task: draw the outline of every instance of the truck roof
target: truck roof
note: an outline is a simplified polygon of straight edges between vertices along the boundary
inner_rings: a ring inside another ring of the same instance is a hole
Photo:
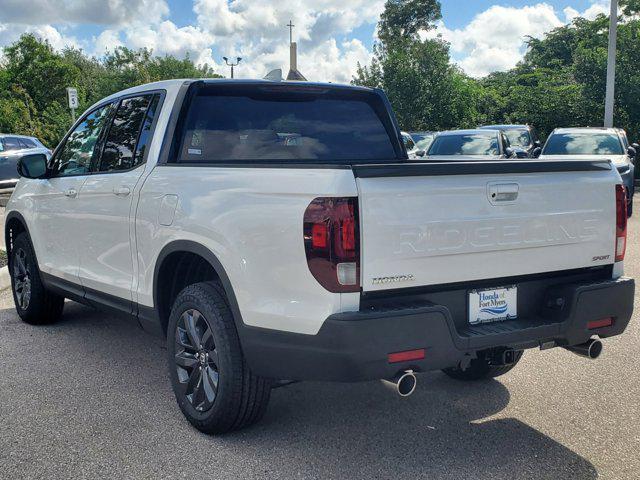
[[[165,90],[169,91],[178,89],[183,85],[201,81],[208,84],[247,85],[279,85],[313,87],[317,87],[337,89],[344,89],[373,92],[373,88],[343,84],[301,81],[283,81],[279,82],[261,79],[238,79],[218,78],[214,79],[206,78],[202,79],[192,78],[190,79],[174,79],[148,83],[129,88],[115,93],[98,101],[87,110],[92,109],[98,105],[121,96],[152,90]]]

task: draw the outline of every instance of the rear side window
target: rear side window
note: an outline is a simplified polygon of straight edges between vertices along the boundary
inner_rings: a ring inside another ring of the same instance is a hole
[[[19,139],[15,137],[5,137],[4,140],[4,146],[6,151],[18,150],[22,148],[20,145]]]
[[[152,104],[157,105],[157,95],[150,94],[122,100],[115,115],[106,138],[98,170],[104,172],[133,169],[143,163],[148,134],[155,114],[155,108],[151,108]]]
[[[179,162],[196,162],[275,161],[279,162],[316,161],[364,161],[396,159],[396,153],[389,132],[391,126],[385,124],[386,107],[377,95],[367,92],[316,87],[268,86],[206,86],[201,88],[192,100],[182,126],[182,135],[177,157]]]

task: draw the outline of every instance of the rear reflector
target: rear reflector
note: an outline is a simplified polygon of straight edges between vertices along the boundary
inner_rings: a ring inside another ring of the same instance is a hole
[[[601,319],[590,321],[587,324],[587,328],[588,330],[592,330],[607,327],[613,325],[613,318],[609,317]]]
[[[627,230],[627,199],[626,190],[623,186],[618,184],[616,187],[616,232],[615,255],[615,261],[618,262],[624,260],[626,250]]]
[[[396,363],[416,360],[420,360],[425,358],[425,349],[418,349],[416,350],[412,350],[393,353],[388,354],[388,363]]]

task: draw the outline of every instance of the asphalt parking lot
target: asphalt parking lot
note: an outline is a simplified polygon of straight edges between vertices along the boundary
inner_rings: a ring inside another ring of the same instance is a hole
[[[417,393],[406,399],[397,398],[377,382],[358,384],[301,383],[274,390],[267,414],[262,423],[241,432],[221,437],[208,437],[191,428],[178,410],[166,375],[165,352],[160,344],[127,320],[103,314],[69,302],[63,321],[51,327],[32,327],[19,322],[8,290],[0,294],[0,478],[348,478],[470,478],[548,479],[640,478],[640,324],[638,312],[624,336],[605,341],[604,354],[596,361],[588,361],[563,350],[528,351],[517,368],[500,379],[485,383],[462,384],[435,372],[419,376]],[[631,220],[626,274],[637,277],[640,272],[639,219]]]

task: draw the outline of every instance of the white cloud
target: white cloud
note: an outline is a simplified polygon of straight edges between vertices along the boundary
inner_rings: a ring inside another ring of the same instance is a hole
[[[385,0],[202,0],[191,0],[195,19],[192,25],[179,26],[171,19],[167,0],[1,0],[3,22],[0,26],[0,46],[14,42],[24,31],[33,32],[46,39],[57,49],[70,45],[83,48],[89,53],[100,56],[120,45],[136,48],[147,47],[159,55],[168,54],[180,57],[187,55],[199,64],[207,63],[221,73],[227,73],[220,56],[243,57],[243,61],[236,71],[238,77],[262,77],[271,69],[282,68],[286,75],[289,61],[288,33],[285,25],[292,19],[295,24],[294,37],[298,43],[300,69],[310,80],[348,82],[355,72],[358,62],[367,64],[372,55],[361,40],[354,38],[353,31],[363,25],[375,25],[383,9]],[[452,58],[465,71],[472,76],[483,76],[492,71],[510,69],[521,60],[526,50],[526,36],[541,37],[550,30],[571,21],[577,16],[592,18],[601,13],[608,13],[609,0],[593,0],[590,6],[581,12],[570,6],[559,12],[543,0],[532,0],[532,4],[521,8],[495,5],[478,14],[465,27],[450,30],[444,20],[435,31],[426,32],[425,36],[440,35],[451,44]],[[74,26],[87,23],[105,25],[106,29],[92,38],[80,40],[65,33]]]
[[[605,0],[599,0],[594,3],[582,12],[579,11],[571,7],[566,7],[563,11],[567,23],[572,21],[578,17],[583,17],[591,20],[595,18],[601,14],[608,15],[610,10],[610,3]]]
[[[459,59],[458,63],[465,72],[473,76],[482,76],[497,70],[506,70],[515,66],[525,53],[526,47],[525,42],[527,36],[540,37],[549,31],[564,24],[557,16],[553,7],[545,3],[541,3],[520,8],[499,6],[493,6],[477,15],[462,29],[449,30],[444,23],[440,25],[435,33],[440,35],[451,44],[451,49],[453,56]]]
[[[68,36],[53,26],[46,24],[25,26],[13,24],[0,24],[0,45],[8,45],[14,42],[24,33],[30,33],[41,39],[49,42],[54,49],[59,50],[69,46],[70,47],[81,48],[84,44],[74,36]]]
[[[514,67],[523,57],[526,51],[526,37],[542,38],[549,31],[570,22],[579,16],[591,19],[602,13],[608,14],[609,4],[607,0],[594,0],[592,4],[581,12],[569,6],[563,10],[563,20],[550,4],[544,2],[518,8],[495,5],[478,14],[464,28],[450,30],[443,21],[436,30],[423,34],[428,37],[439,35],[451,44],[451,51],[455,61],[467,74],[477,77],[484,76],[493,71],[503,71]]]
[[[165,0],[2,0],[2,21],[8,23],[29,25],[40,24],[71,24],[86,23],[104,25],[122,25],[141,18],[151,22],[158,21],[169,13],[169,9]]]
[[[194,5],[198,26],[212,37],[212,42],[221,53],[231,57],[240,56],[244,60],[237,72],[239,77],[262,77],[271,69],[282,68],[286,75],[289,61],[288,37],[286,25],[292,18],[295,25],[294,36],[298,42],[299,70],[311,80],[349,82],[355,72],[358,61],[367,62],[371,55],[360,40],[341,40],[361,25],[375,23],[384,7],[384,0],[296,0],[285,2],[278,0],[266,0],[259,3],[251,0],[195,0]]]

